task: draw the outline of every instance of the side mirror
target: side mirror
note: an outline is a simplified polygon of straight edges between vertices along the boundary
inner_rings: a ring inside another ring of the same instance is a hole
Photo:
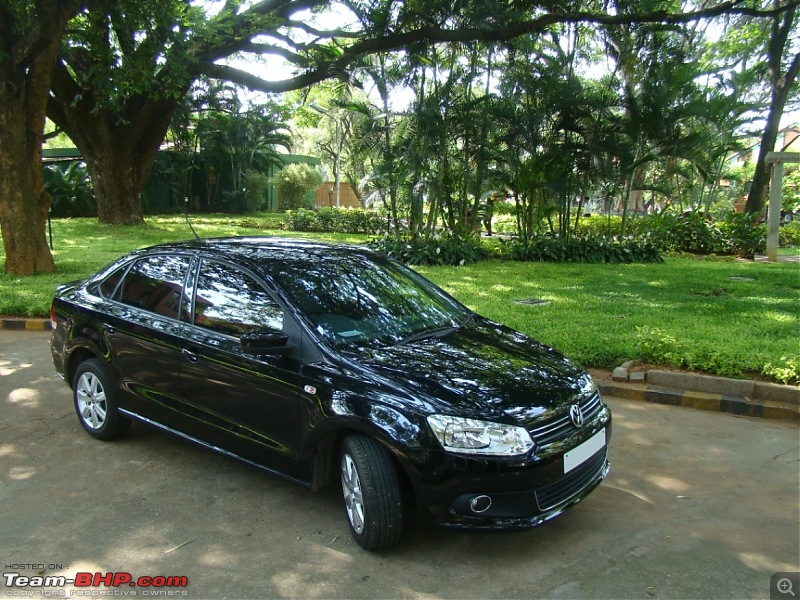
[[[253,354],[282,354],[288,352],[290,348],[288,344],[289,336],[275,330],[267,329],[248,332],[240,336],[240,343],[245,352]]]

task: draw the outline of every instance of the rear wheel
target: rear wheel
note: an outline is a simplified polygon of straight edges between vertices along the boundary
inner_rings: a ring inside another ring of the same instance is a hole
[[[349,436],[343,439],[340,460],[341,482],[346,515],[352,536],[360,546],[368,550],[378,550],[387,548],[399,542],[402,532],[402,505],[400,488],[395,468],[388,450],[371,437],[358,434]]]
[[[130,420],[118,414],[115,391],[112,385],[112,378],[105,363],[98,359],[91,359],[82,363],[77,369],[74,380],[73,389],[75,408],[82,426],[90,436],[103,440],[110,440],[118,437],[125,433],[130,425]]]

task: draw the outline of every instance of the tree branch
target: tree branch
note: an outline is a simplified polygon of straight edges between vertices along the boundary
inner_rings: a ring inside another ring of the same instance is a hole
[[[507,42],[526,35],[538,34],[557,24],[575,24],[580,23],[611,26],[651,23],[680,24],[727,15],[740,15],[761,18],[775,18],[800,6],[800,0],[793,0],[782,6],[766,10],[754,9],[743,5],[745,0],[731,0],[712,7],[681,13],[669,13],[664,11],[630,14],[611,14],[579,11],[571,13],[555,14],[550,13],[516,24],[495,23],[479,26],[450,29],[434,26],[427,26],[377,37],[364,39],[344,48],[342,56],[320,63],[315,67],[293,78],[280,81],[267,81],[248,73],[212,62],[228,56],[234,52],[213,52],[215,56],[206,60],[198,67],[199,71],[213,78],[227,79],[255,90],[271,93],[278,93],[298,89],[335,76],[342,76],[353,62],[366,55],[397,50],[424,41],[449,43],[477,41],[494,42]],[[278,0],[265,0],[246,12],[282,8],[325,4],[315,0],[299,0],[295,2],[282,2]],[[236,44],[235,52],[253,43],[248,40]],[[277,52],[271,47],[270,52],[288,57],[293,54],[286,52]],[[305,58],[295,54],[303,61],[295,64],[302,67],[309,64]],[[226,50],[232,50],[233,43]]]
[[[242,46],[241,52],[263,55],[264,54],[280,56],[290,63],[304,68],[309,66],[309,62],[307,58],[290,50],[271,44],[262,44],[250,42]]]
[[[202,73],[212,78],[226,80],[236,84],[242,85],[252,90],[268,93],[280,93],[300,89],[320,82],[331,77],[328,71],[323,69],[315,69],[308,71],[289,79],[278,81],[269,81],[262,79],[251,73],[225,65],[210,64],[203,67]]]
[[[363,36],[363,32],[357,32],[347,31],[341,28],[333,30],[320,30],[300,21],[289,19],[286,25],[297,28],[320,38],[333,38],[358,39]]]

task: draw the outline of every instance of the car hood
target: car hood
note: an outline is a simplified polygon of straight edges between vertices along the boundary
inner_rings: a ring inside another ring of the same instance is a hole
[[[389,379],[395,385],[406,390],[415,402],[428,404],[420,409],[475,418],[497,418],[505,416],[522,425],[551,413],[558,407],[575,400],[588,378],[586,372],[572,364],[560,353],[507,327],[479,318],[475,323],[460,328],[445,336],[386,348],[363,350],[357,361],[385,381]]]

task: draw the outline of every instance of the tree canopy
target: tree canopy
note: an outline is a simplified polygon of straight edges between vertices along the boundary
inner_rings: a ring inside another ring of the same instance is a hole
[[[556,2],[465,0],[451,4],[434,0],[400,3],[383,0],[264,0],[249,2],[233,0],[211,4],[171,0],[101,0],[87,1],[1,0],[0,68],[26,74],[28,90],[15,114],[7,105],[0,106],[0,123],[8,127],[9,135],[0,136],[0,153],[9,153],[10,141],[24,135],[38,143],[44,128],[43,107],[46,101],[48,116],[73,139],[87,161],[97,197],[100,220],[111,223],[141,222],[140,193],[159,146],[166,133],[172,117],[194,81],[202,77],[225,80],[271,94],[300,89],[331,78],[362,85],[370,77],[379,89],[385,77],[388,53],[396,52],[422,68],[439,45],[468,48],[452,65],[485,76],[491,69],[489,56],[498,48],[506,61],[523,57],[518,42],[548,39],[563,49],[558,37],[587,28],[593,35],[628,36],[632,44],[649,27],[675,31],[686,25],[721,17],[773,24],[767,56],[780,52],[780,67],[787,64],[785,53],[795,51],[797,40],[794,18],[800,0],[732,0],[687,7],[674,1]],[[45,247],[21,254],[10,230],[39,239],[48,200],[42,194],[37,151],[31,151],[10,161],[0,184],[0,216],[7,259],[6,270],[27,274],[53,268]],[[395,198],[403,182],[396,180],[394,164],[409,153],[406,142],[395,136],[388,110],[378,107],[381,118],[373,119],[388,195]],[[471,143],[489,132],[487,123],[447,123],[447,127],[467,127],[460,139],[475,151],[476,181],[464,181],[474,199],[491,176],[484,144]],[[293,75],[282,80],[268,80],[231,62],[241,56],[278,56],[294,68]],[[441,69],[438,79],[423,77],[443,92],[449,90],[481,112],[478,86]],[[792,59],[769,85],[792,90],[796,72]],[[346,26],[325,28],[327,11],[336,9],[352,16]],[[476,220],[477,212],[464,206],[450,216],[456,220]],[[531,161],[542,157],[508,156],[533,174]],[[679,142],[663,140],[658,151],[678,154]],[[628,81],[631,115],[635,107],[633,99],[645,90]],[[10,75],[2,78],[4,94],[21,88]],[[41,68],[27,71],[18,58],[28,54],[28,65],[41,57]],[[437,177],[443,183],[455,173],[447,163]],[[653,154],[643,147],[631,165]],[[562,140],[571,149],[578,139],[569,134]],[[587,165],[603,158],[582,153]],[[485,49],[470,55],[475,44]],[[563,123],[559,131],[573,131]]]

